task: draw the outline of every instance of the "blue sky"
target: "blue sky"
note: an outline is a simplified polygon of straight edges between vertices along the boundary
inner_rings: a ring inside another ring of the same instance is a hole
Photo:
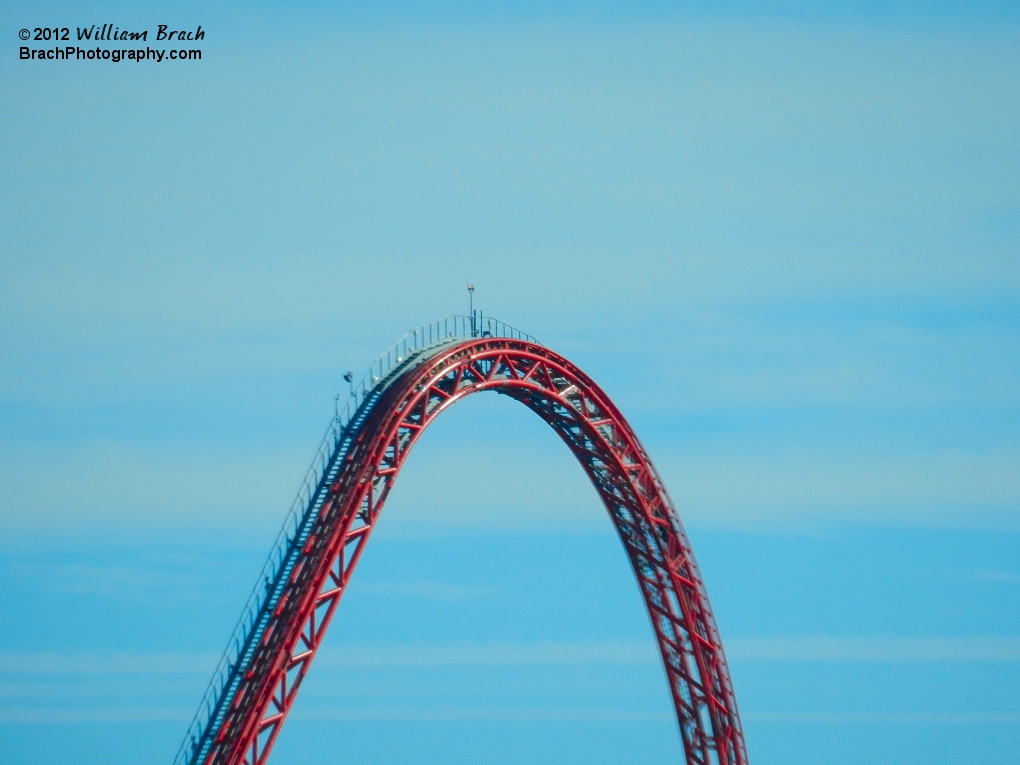
[[[361,370],[410,327],[466,308],[465,282],[475,283],[477,304],[580,363],[622,407],[655,459],[686,522],[724,634],[753,763],[1011,763],[1020,720],[1020,267],[1020,60],[1020,20],[1014,3],[366,4],[68,4],[6,4],[0,30],[0,428],[0,763],[122,763],[170,761],[325,426],[346,369]],[[478,396],[449,411],[423,439],[405,470],[274,754],[273,762],[551,763],[677,762],[681,749],[646,617],[622,551],[582,472],[540,420],[503,398]],[[20,27],[93,25],[204,27],[201,63],[19,62]]]

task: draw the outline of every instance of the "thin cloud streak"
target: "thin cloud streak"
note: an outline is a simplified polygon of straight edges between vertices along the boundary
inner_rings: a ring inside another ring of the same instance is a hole
[[[478,665],[605,664],[638,664],[657,661],[657,650],[650,640],[582,641],[419,643],[380,645],[352,643],[323,647],[316,659],[316,667],[369,669],[374,668],[419,668]],[[928,662],[1020,662],[1020,636],[881,636],[789,635],[785,636],[735,636],[723,639],[730,660],[754,663],[798,662],[903,663]],[[29,676],[177,675],[210,672],[220,654],[213,652],[113,652],[77,653],[8,651],[0,653],[0,675]]]
[[[414,708],[371,708],[367,709],[335,708],[302,709],[301,717],[306,720],[443,722],[468,721],[530,722],[537,721],[586,722],[665,722],[674,719],[671,713],[639,710],[595,709],[548,709],[492,707],[428,709]],[[837,713],[793,712],[764,712],[746,711],[741,716],[745,721],[761,724],[831,724],[868,725],[872,724],[957,725],[1020,725],[1020,713],[845,712]],[[96,722],[119,722],[188,721],[194,712],[182,707],[132,707],[103,709],[44,709],[0,708],[0,722],[18,724],[40,724]]]
[[[638,710],[600,709],[544,709],[501,707],[484,707],[480,708],[443,708],[439,709],[397,708],[353,709],[348,708],[303,710],[301,714],[304,719],[323,720],[404,721],[551,721],[576,722],[612,721],[621,722],[666,721],[673,718],[670,713]]]
[[[472,585],[460,585],[434,581],[411,581],[409,582],[361,582],[356,585],[360,593],[386,597],[396,597],[435,600],[459,600],[495,596],[501,592],[500,588],[488,586]]]
[[[967,579],[986,582],[994,582],[1008,584],[1015,584],[1020,583],[1020,574],[1011,572],[992,569],[980,569],[964,572],[961,576]]]
[[[37,652],[19,651],[0,652],[0,675],[72,676],[79,675],[99,676],[132,675],[173,675],[211,672],[219,657],[219,653],[207,652],[80,652],[69,653],[54,651]]]
[[[796,662],[870,663],[963,662],[1020,662],[1020,637],[969,636],[957,637],[929,636],[899,637],[852,637],[828,635],[803,635],[797,636],[753,637],[734,637],[724,641],[728,657],[733,661],[753,663]]]
[[[1020,725],[1020,713],[913,713],[907,712],[845,713],[785,712],[774,713],[749,711],[741,714],[743,720],[756,723],[793,724],[800,723],[823,724],[911,724],[930,725],[934,724],[973,725],[985,724],[1002,725]]]
[[[650,641],[558,642],[513,643],[509,642],[477,643],[415,644],[380,646],[350,644],[345,646],[325,648],[316,659],[319,666],[367,668],[386,667],[413,667],[422,668],[459,665],[593,664],[630,664],[654,661],[656,656],[654,644]]]
[[[0,708],[0,722],[19,724],[35,724],[48,725],[56,723],[110,722],[138,722],[177,721],[186,722],[192,718],[194,711],[180,707],[155,707],[133,706],[131,707],[104,709],[46,709]]]

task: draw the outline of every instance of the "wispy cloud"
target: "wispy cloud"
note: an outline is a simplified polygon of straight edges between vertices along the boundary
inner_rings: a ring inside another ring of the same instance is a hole
[[[163,607],[181,602],[219,602],[208,592],[209,564],[201,568],[179,563],[172,565],[161,562],[144,561],[133,564],[125,563],[117,565],[73,564],[47,561],[46,563],[19,563],[11,566],[12,573],[38,583],[51,592],[64,593],[80,596],[98,596],[130,602],[154,602]]]
[[[835,523],[964,528],[1020,528],[1020,453],[1011,447],[989,452],[946,452],[829,454],[788,443],[777,454],[749,453],[735,443],[724,454],[654,450],[653,457],[687,525],[703,528],[800,529]],[[198,451],[173,454],[107,444],[21,451],[4,446],[0,468],[1,519],[14,532],[96,533],[97,526],[116,524],[129,530],[232,528],[247,537],[271,540],[287,509],[308,457],[303,451],[251,456]],[[449,532],[451,528],[488,531],[552,529],[611,533],[611,525],[598,497],[570,454],[541,423],[514,419],[509,423],[520,435],[482,448],[476,440],[423,441],[406,464],[384,511],[381,527],[394,536]],[[103,579],[79,569],[65,586],[88,592],[133,587],[131,572],[113,571]],[[413,594],[423,597],[461,597],[424,584]],[[53,494],[74,498],[72,503],[43,502],[38,486]]]
[[[324,665],[358,667],[418,667],[423,668],[450,665],[593,664],[626,664],[656,661],[655,645],[649,641],[559,642],[552,641],[528,643],[501,642],[481,643],[429,643],[380,646],[351,644],[323,649],[317,661]]]
[[[460,600],[498,595],[502,591],[498,587],[475,585],[462,585],[433,581],[410,581],[408,582],[360,582],[356,585],[361,593],[382,596],[404,597],[418,599],[447,600]]]
[[[240,531],[263,529],[267,540],[276,531],[294,495],[295,488],[307,466],[307,454],[286,453],[251,455],[237,451],[227,455],[221,451],[148,448],[112,443],[91,443],[29,450],[0,444],[0,495],[5,500],[0,507],[0,518],[10,530],[67,530],[91,535],[116,523],[124,529],[157,529],[169,527],[207,527],[208,522],[231,523]],[[63,496],[70,501],[55,503],[40,498],[39,485],[46,496]]]
[[[0,652],[0,675],[74,676],[169,675],[211,672],[220,654],[213,652],[119,652],[115,651],[97,652],[68,652],[50,651],[40,652],[18,651]]]
[[[960,575],[964,578],[978,581],[1003,583],[1008,584],[1015,584],[1020,583],[1020,574],[1012,572],[993,569],[978,569],[964,572]]]
[[[1020,713],[950,713],[870,712],[825,713],[809,712],[763,712],[747,711],[740,714],[745,721],[782,724],[801,723],[832,724],[909,724],[930,725],[934,724],[973,725],[989,724],[998,725],[1020,725]]]
[[[417,708],[411,707],[385,707],[365,708],[302,708],[301,717],[308,720],[422,722],[472,721],[523,722],[669,722],[674,719],[672,712],[625,709],[474,707]],[[856,712],[821,713],[817,712],[760,712],[749,710],[740,714],[744,721],[761,724],[896,725],[1020,725],[1020,713]],[[0,707],[0,723],[51,725],[55,723],[185,721],[191,720],[193,710],[185,707],[134,706],[109,708],[69,709]]]
[[[384,707],[366,708],[322,707],[301,710],[302,719],[314,720],[367,721],[505,721],[622,722],[669,721],[674,717],[670,712],[620,709],[481,707],[416,708],[412,707]],[[102,722],[187,721],[193,714],[193,710],[180,707],[145,706],[83,709],[57,709],[0,707],[0,722],[26,724]]]
[[[651,638],[644,640],[591,641],[477,642],[375,644],[353,643],[323,646],[316,659],[317,667],[376,668],[418,668],[483,665],[602,664],[639,664],[659,661],[656,648]],[[786,636],[735,636],[725,639],[726,655],[735,662],[1020,662],[1020,636],[880,636],[790,635]],[[217,652],[44,652],[0,651],[0,675],[64,677],[91,676],[195,675],[210,672],[220,656]]]
[[[802,527],[834,522],[965,528],[1019,528],[1020,519],[1020,453],[981,454],[951,453],[903,456],[875,455],[849,455],[838,458],[806,453],[771,456],[749,456],[702,457],[691,455],[668,455],[660,461],[661,471],[687,522],[697,526],[759,529]]]
[[[0,707],[0,722],[20,724],[36,724],[51,725],[56,723],[107,722],[189,721],[194,714],[194,710],[181,707],[161,707],[137,705],[128,707],[109,708],[69,709]]]
[[[188,693],[199,690],[200,680],[216,661],[215,653],[131,652],[102,652],[65,654],[57,652],[0,652],[0,674],[16,680],[0,687],[0,722],[27,724],[95,722],[186,721],[194,711],[188,706],[167,704],[167,697],[153,698],[153,693]],[[346,644],[324,648],[316,660],[317,670],[397,670],[490,665],[516,666],[533,665],[658,665],[656,646],[649,641],[572,641],[468,643]],[[728,655],[735,662],[881,662],[885,663],[948,662],[1020,662],[1020,637],[969,636],[860,637],[805,635],[798,636],[736,637],[727,640]],[[433,707],[385,706],[350,706],[304,708],[302,715],[309,719],[381,721],[537,721],[616,722],[669,721],[673,715],[663,710],[573,707],[455,706]],[[907,724],[1020,725],[1020,712],[963,713],[923,711],[863,712],[748,711],[744,713],[745,720],[767,724]],[[105,696],[131,697],[135,702],[103,708],[92,685],[103,684]]]
[[[669,712],[615,709],[524,708],[504,707],[426,708],[385,707],[372,709],[326,708],[303,710],[302,716],[312,719],[419,721],[575,721],[580,722],[598,721],[617,722],[652,721],[667,721],[673,717]]]
[[[326,646],[318,652],[316,667],[377,668],[433,667],[459,665],[584,664],[625,664],[657,660],[654,645],[649,641],[577,641],[462,643],[414,643],[383,645],[352,643]],[[0,651],[0,676],[53,678],[151,676],[190,676],[211,673],[219,657],[217,652],[158,652],[124,651],[72,652],[47,651]]]
[[[935,662],[1020,662],[1020,637],[970,636],[953,637],[933,636],[900,637],[896,636],[854,637],[827,635],[801,635],[796,636],[748,637],[730,637],[725,642],[728,657],[733,661],[756,662],[872,662],[895,663]]]

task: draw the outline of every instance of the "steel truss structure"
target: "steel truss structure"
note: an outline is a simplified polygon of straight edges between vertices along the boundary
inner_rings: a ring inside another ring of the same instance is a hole
[[[219,678],[215,680],[175,761],[181,765],[264,765],[398,474],[418,438],[437,416],[461,398],[482,391],[494,391],[518,400],[545,420],[569,447],[590,478],[617,529],[635,572],[662,656],[688,765],[745,765],[747,757],[735,699],[721,643],[702,580],[676,510],[648,456],[624,417],[601,389],[571,362],[519,332],[485,332],[473,316],[465,332],[437,332],[392,357],[388,374],[373,375],[351,418],[333,436],[305,508],[265,580],[256,611],[241,621]]]

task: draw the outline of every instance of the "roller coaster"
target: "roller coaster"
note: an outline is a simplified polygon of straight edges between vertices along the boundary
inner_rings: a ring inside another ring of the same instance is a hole
[[[566,444],[586,472],[606,508],[629,557],[658,644],[677,717],[685,762],[689,765],[746,765],[747,755],[733,690],[719,634],[692,550],[673,503],[653,465],[629,424],[605,393],[580,369],[530,336],[472,309],[471,316],[451,316],[411,331],[377,361],[358,384],[337,410],[238,622],[175,759],[174,765],[265,765],[398,474],[418,438],[437,416],[457,401],[475,392],[492,391],[518,400],[547,422]]]

